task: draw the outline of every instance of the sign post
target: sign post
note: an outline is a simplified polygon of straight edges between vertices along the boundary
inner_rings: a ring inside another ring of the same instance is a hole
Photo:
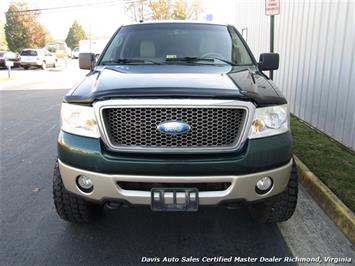
[[[270,52],[273,53],[274,51],[274,16],[280,14],[280,1],[278,0],[265,0],[265,14],[266,16],[270,16]],[[270,71],[270,78],[272,81],[273,77],[273,71]]]
[[[8,77],[10,80],[11,76],[11,68],[14,64],[14,62],[6,60],[5,63],[6,66],[8,70]]]

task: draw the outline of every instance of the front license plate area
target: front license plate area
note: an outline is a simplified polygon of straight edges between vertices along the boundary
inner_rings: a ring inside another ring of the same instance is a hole
[[[151,209],[154,211],[185,211],[192,212],[198,210],[199,201],[198,188],[151,188]]]

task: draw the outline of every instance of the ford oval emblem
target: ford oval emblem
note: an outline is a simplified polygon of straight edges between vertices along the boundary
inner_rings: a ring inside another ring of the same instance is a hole
[[[166,121],[168,122],[163,122],[158,125],[157,128],[161,133],[171,135],[177,135],[187,133],[190,129],[190,125],[184,122],[174,121]]]

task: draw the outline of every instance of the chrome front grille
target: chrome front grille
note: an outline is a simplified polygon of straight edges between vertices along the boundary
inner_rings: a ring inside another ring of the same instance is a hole
[[[233,150],[237,148],[245,134],[245,126],[247,122],[249,108],[247,106],[233,105],[217,105],[222,101],[212,100],[149,100],[117,100],[117,104],[107,103],[100,103],[97,108],[100,118],[100,127],[104,136],[104,140],[108,146],[114,150],[129,151],[146,151],[164,152],[169,151],[173,152],[177,151],[196,152],[212,150]],[[186,133],[175,135],[165,134],[159,131],[157,127],[161,122],[176,121],[188,123],[191,129]]]

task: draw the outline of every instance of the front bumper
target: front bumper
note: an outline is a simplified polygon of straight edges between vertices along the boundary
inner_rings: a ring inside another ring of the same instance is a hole
[[[202,183],[227,182],[232,184],[226,190],[220,191],[203,191],[199,193],[199,201],[200,205],[216,205],[225,201],[232,201],[237,200],[251,202],[276,195],[284,191],[288,182],[292,166],[292,159],[286,164],[277,168],[260,172],[241,175],[216,175],[187,176],[137,175],[113,174],[106,174],[79,169],[68,165],[59,160],[59,167],[63,182],[66,189],[71,192],[85,198],[100,202],[113,201],[124,201],[131,204],[144,205],[149,205],[151,201],[151,196],[150,191],[125,190],[117,185],[118,181],[156,183]],[[273,186],[271,190],[265,194],[261,195],[255,192],[255,185],[258,180],[266,175],[273,179]],[[76,180],[79,175],[84,175],[90,177],[94,186],[93,192],[87,193],[80,190],[76,184]]]
[[[108,201],[126,201],[132,204],[150,204],[150,191],[124,190],[117,185],[117,181],[136,182],[169,183],[187,183],[226,182],[231,183],[227,190],[215,191],[200,191],[200,205],[213,205],[230,200],[253,201],[265,198],[281,193],[285,188],[289,179],[292,162],[292,137],[290,132],[266,138],[248,140],[238,151],[222,154],[151,154],[110,152],[100,140],[71,134],[62,131],[59,135],[58,142],[58,157],[60,165],[60,170],[66,190],[91,200],[103,202]],[[266,194],[260,195],[255,192],[255,184],[260,177],[269,176],[273,178],[274,182],[273,189]],[[85,193],[79,190],[76,184],[77,175],[86,175],[92,178],[94,189],[91,193]]]
[[[22,66],[33,66],[37,67],[42,66],[42,62],[41,61],[37,61],[27,62],[21,61],[20,64]]]

